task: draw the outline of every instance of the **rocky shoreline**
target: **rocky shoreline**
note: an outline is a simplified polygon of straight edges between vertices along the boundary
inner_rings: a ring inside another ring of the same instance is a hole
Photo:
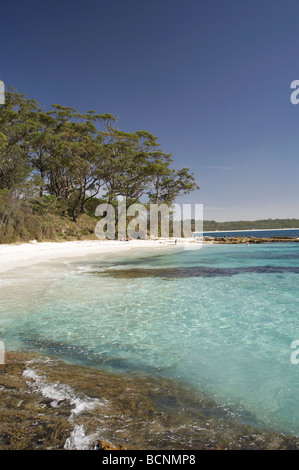
[[[295,237],[276,236],[271,238],[261,237],[252,237],[254,236],[246,237],[214,237],[206,236],[202,238],[206,242],[222,244],[252,244],[273,243],[290,242],[295,243],[299,243],[299,238]]]
[[[58,360],[25,353],[6,353],[6,363],[0,370],[0,450],[210,450],[221,450],[266,449],[270,450],[299,449],[299,438],[267,429],[244,409],[240,415],[238,411],[222,407],[209,397],[191,390],[183,385],[171,380],[158,377],[117,375],[88,367],[67,364]]]

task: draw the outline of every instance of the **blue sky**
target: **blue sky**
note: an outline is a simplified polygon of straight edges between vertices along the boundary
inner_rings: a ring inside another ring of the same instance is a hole
[[[163,151],[173,154],[175,168],[189,167],[202,188],[177,202],[204,204],[204,219],[225,220],[299,217],[298,177],[299,173],[299,105],[290,104],[291,81],[299,79],[299,63],[297,59],[299,0],[87,0],[83,1],[71,0],[1,0],[0,57],[0,77],[4,82],[38,101],[47,108],[54,103],[72,106],[83,112],[92,109],[100,113],[112,113],[119,118],[119,128],[129,131],[145,129],[157,136]]]

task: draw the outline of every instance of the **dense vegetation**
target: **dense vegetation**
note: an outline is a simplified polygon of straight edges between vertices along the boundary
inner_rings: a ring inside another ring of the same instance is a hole
[[[232,221],[224,222],[208,221],[204,221],[203,225],[203,229],[205,232],[214,231],[218,230],[219,231],[237,230],[270,229],[293,228],[299,228],[299,219],[261,219],[254,221]]]
[[[145,205],[151,203],[164,203],[171,205],[177,197],[198,188],[193,176],[187,168],[177,170],[171,167],[173,161],[170,155],[162,151],[156,137],[147,131],[125,132],[118,129],[117,121],[112,114],[97,114],[93,110],[81,115],[76,109],[55,104],[46,112],[37,102],[11,88],[6,94],[5,104],[0,106],[0,243],[27,241],[31,239],[44,240],[69,239],[95,237],[94,232],[96,222],[95,209],[100,202],[107,202],[116,206],[118,196],[126,196],[127,206],[141,201]]]

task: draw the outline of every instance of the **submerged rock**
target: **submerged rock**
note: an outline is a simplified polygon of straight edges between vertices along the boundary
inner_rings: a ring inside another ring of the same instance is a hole
[[[267,429],[249,413],[242,409],[222,407],[209,397],[172,380],[135,374],[130,377],[105,372],[88,367],[72,365],[54,359],[39,357],[27,353],[7,354],[7,363],[0,373],[0,450],[56,450],[61,449],[127,450],[131,449],[142,450],[251,449],[299,449],[299,438]],[[80,406],[93,404],[97,406]],[[57,393],[53,399],[54,390]]]

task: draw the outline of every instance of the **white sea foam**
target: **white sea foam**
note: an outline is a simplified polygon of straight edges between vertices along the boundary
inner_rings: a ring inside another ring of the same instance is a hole
[[[35,392],[40,393],[46,398],[52,399],[51,406],[54,407],[59,407],[63,402],[67,402],[73,407],[68,421],[72,421],[74,417],[86,411],[89,411],[98,406],[102,406],[106,403],[99,400],[99,399],[87,397],[81,398],[77,396],[72,388],[66,384],[54,383],[48,383],[45,377],[39,375],[32,369],[27,367],[23,374],[26,378],[31,379],[30,385],[31,385]]]
[[[23,376],[30,379],[29,385],[31,386],[36,393],[41,393],[43,396],[52,400],[51,406],[55,408],[66,402],[69,403],[72,407],[68,421],[73,423],[75,417],[86,411],[92,410],[98,406],[102,406],[107,403],[107,400],[102,401],[88,397],[81,398],[77,396],[73,389],[69,385],[58,383],[48,383],[45,376],[39,375],[31,368],[27,366],[26,370],[23,372]],[[75,424],[73,430],[70,435],[66,440],[64,448],[68,450],[89,450],[91,444],[98,436],[95,434],[86,435],[85,430],[83,425]],[[30,361],[31,364],[34,361]]]
[[[87,435],[85,433],[84,426],[82,425],[75,425],[75,426],[69,438],[67,438],[65,443],[64,448],[68,450],[89,450],[92,441],[95,440],[96,436],[95,434]]]

